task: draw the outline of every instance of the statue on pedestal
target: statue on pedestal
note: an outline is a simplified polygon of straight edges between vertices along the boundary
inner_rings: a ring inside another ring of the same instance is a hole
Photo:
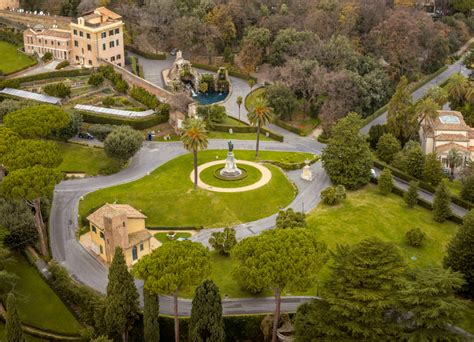
[[[234,146],[231,140],[228,143],[228,152],[226,160],[225,167],[220,171],[220,175],[225,178],[229,178],[229,179],[237,177],[241,175],[242,171],[238,168],[236,164],[235,159],[233,152]]]
[[[306,164],[303,168],[302,175],[301,173],[301,178],[308,181],[312,181],[313,179],[313,177],[312,172],[310,167],[309,162],[308,160],[305,160],[305,164]]]

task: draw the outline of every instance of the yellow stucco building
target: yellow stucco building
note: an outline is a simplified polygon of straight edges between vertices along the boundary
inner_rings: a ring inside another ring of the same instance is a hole
[[[111,263],[114,255],[115,248],[118,246],[123,249],[127,265],[130,267],[143,256],[152,252],[150,241],[152,236],[145,227],[145,222],[146,216],[129,205],[123,204],[106,204],[87,217],[90,226],[91,250],[109,264]]]

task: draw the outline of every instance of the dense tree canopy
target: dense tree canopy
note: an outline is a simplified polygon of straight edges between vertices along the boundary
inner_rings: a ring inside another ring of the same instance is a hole
[[[118,126],[108,135],[104,142],[104,148],[107,155],[113,158],[121,160],[127,160],[133,156],[141,147],[143,143],[143,135],[139,132],[128,126]]]
[[[11,149],[0,158],[1,161],[7,170],[11,172],[16,170],[34,166],[36,165],[40,165],[46,168],[54,168],[60,165],[62,159],[57,146],[54,142],[42,140],[35,140],[25,139],[17,142],[14,149]]]
[[[332,129],[332,135],[322,154],[322,162],[325,169],[332,181],[337,184],[341,184],[350,189],[356,189],[368,183],[370,179],[370,170],[372,166],[372,155],[368,144],[364,137],[360,135],[359,130],[361,126],[361,121],[359,115],[352,113],[345,118],[340,120]]]
[[[71,119],[69,115],[59,107],[52,105],[41,104],[43,105],[36,105],[24,108],[8,114],[4,117],[5,126],[12,129],[20,135],[26,138],[44,138],[50,136],[53,132],[61,129],[68,125]]]

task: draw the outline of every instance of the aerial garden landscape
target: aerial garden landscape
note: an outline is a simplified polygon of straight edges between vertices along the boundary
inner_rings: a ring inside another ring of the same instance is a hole
[[[474,78],[474,19],[466,0],[430,7],[425,4],[378,3],[303,1],[299,4],[251,1],[222,4],[159,0],[155,3],[94,3],[53,0],[58,5],[25,3],[28,13],[4,7],[0,2],[0,340],[9,342],[32,341],[235,341],[402,340],[425,341],[474,339],[473,269],[474,217]],[[53,40],[70,34],[70,58],[37,49],[28,37]],[[96,57],[87,45],[95,29],[103,31],[104,43]],[[64,19],[70,29],[57,31],[57,22]],[[35,5],[49,10],[39,14]],[[31,27],[35,17],[41,25]]]

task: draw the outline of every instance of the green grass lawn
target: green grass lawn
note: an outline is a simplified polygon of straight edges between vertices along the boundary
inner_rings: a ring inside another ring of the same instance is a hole
[[[59,170],[65,172],[83,172],[90,176],[106,173],[111,173],[119,171],[121,168],[121,163],[107,156],[102,148],[90,147],[71,143],[57,142],[58,147],[63,157],[63,161],[59,167]]]
[[[242,122],[241,122],[234,118],[229,116],[226,116],[222,123],[219,123],[223,125],[227,125],[243,127],[249,126]],[[243,115],[244,115],[243,110],[243,108],[241,108],[241,115]],[[242,120],[242,116],[241,117]]]
[[[222,180],[215,177],[214,175],[216,171],[223,168],[225,164],[220,164],[207,168],[200,173],[200,177],[203,182],[209,185],[217,187],[228,188],[233,188],[247,186],[255,183],[261,179],[262,173],[256,168],[252,166],[248,165],[237,166],[248,173],[245,178],[238,180]]]
[[[37,337],[35,337],[30,335],[24,334],[24,335],[26,342],[45,342],[48,341]],[[6,332],[5,324],[1,321],[0,322],[0,341],[6,341],[6,338],[4,337]]]
[[[0,41],[0,70],[5,74],[9,74],[33,65],[37,62],[30,57],[18,51],[17,52],[18,47],[4,41]]]
[[[398,246],[409,266],[426,265],[441,265],[442,259],[445,254],[445,247],[456,232],[458,226],[452,222],[438,223],[433,220],[431,211],[418,206],[412,209],[407,208],[401,197],[394,194],[390,194],[386,196],[379,194],[377,187],[373,185],[369,185],[360,190],[348,193],[348,197],[342,204],[335,206],[329,206],[321,204],[307,216],[308,228],[316,232],[322,241],[326,242],[329,248],[333,248],[338,244],[349,244],[356,243],[365,238],[374,236],[386,241],[394,242]],[[411,247],[405,243],[405,232],[413,228],[419,228],[426,233],[427,239],[424,246],[420,248]],[[412,255],[416,257],[416,261],[411,260]]]
[[[29,264],[23,256],[19,255],[15,255],[14,262],[7,263],[6,270],[17,275],[19,278],[15,288],[15,293],[17,297],[17,305],[20,317],[23,322],[44,329],[60,333],[73,334],[78,334],[82,327],[60,299],[42,278],[35,268]]]
[[[101,190],[87,195],[80,205],[80,213],[82,217],[87,216],[90,212],[108,202],[127,203],[142,211],[148,216],[147,225],[152,226],[190,226],[221,227],[251,221],[268,216],[287,206],[293,199],[295,195],[295,189],[284,174],[277,168],[271,165],[266,166],[272,171],[273,177],[269,183],[259,189],[238,193],[217,193],[200,189],[194,190],[190,175],[193,168],[192,155],[186,154],[168,162],[154,171],[148,176],[133,182]],[[294,160],[302,161],[307,158],[311,158],[311,154],[303,153],[275,152],[261,151],[261,160],[277,160],[281,161]],[[227,153],[225,149],[199,152],[199,164],[219,159],[224,159]],[[255,160],[253,151],[235,151],[236,159]]]
[[[250,93],[249,93],[245,99],[245,107],[249,112],[252,107],[253,107],[257,98],[263,96],[265,89],[264,87],[261,87],[254,90]]]
[[[387,241],[393,242],[398,246],[408,265],[412,266],[433,264],[440,265],[445,252],[445,246],[457,230],[457,225],[451,222],[437,223],[433,221],[431,211],[420,207],[410,209],[406,208],[402,198],[393,194],[383,196],[379,194],[376,187],[370,184],[363,189],[348,193],[348,197],[342,204],[333,207],[321,204],[307,215],[308,228],[316,232],[322,241],[327,244],[329,249],[334,249],[337,244],[352,244],[371,236],[375,236]],[[232,277],[233,261],[229,258],[212,252],[212,269],[211,278],[217,285],[223,295],[227,294],[232,297],[252,297],[251,293],[241,289]],[[418,226],[427,234],[427,242],[420,248],[414,248],[407,245],[404,241],[405,231]],[[320,280],[324,281],[329,274],[329,267],[325,266],[320,274]],[[291,293],[293,294],[314,295],[318,292],[316,283],[315,286],[304,293]],[[193,294],[191,288],[183,294],[189,297]],[[463,323],[468,327],[473,325],[472,319]],[[271,296],[272,292],[266,291],[260,296]],[[410,260],[411,256],[417,256],[417,261]]]
[[[448,188],[452,195],[459,196],[461,196],[460,195],[462,188],[462,184],[460,180],[454,179],[456,180],[451,181],[447,180],[445,182]]]
[[[179,238],[187,238],[191,237],[191,234],[186,232],[175,232],[176,234],[174,239],[172,240],[170,240],[167,236],[168,233],[158,233],[154,234],[154,237],[159,241],[164,244],[164,243],[168,243],[175,240]]]

